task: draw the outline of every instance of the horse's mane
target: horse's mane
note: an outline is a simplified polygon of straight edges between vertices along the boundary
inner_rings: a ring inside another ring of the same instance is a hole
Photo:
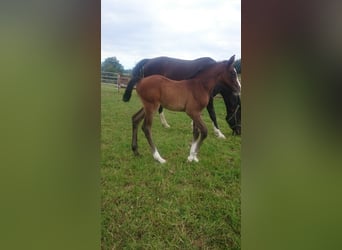
[[[199,68],[198,69],[196,72],[186,79],[189,79],[194,78],[210,67],[216,64],[217,62],[213,60],[212,62],[208,62],[208,64],[204,65],[203,65]]]
[[[203,71],[209,67],[215,64],[216,62],[216,61],[209,57],[202,57],[204,58],[199,58],[195,60],[201,61],[200,60],[204,62],[205,63],[199,64],[199,65],[192,74],[190,74],[184,79],[190,79],[195,77]]]

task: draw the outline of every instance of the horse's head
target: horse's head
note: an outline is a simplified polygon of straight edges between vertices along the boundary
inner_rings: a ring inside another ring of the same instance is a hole
[[[225,67],[225,68],[222,75],[221,74],[220,82],[221,82],[232,89],[233,92],[237,95],[239,95],[241,91],[241,86],[240,82],[238,78],[237,72],[234,66],[235,56],[234,54],[228,61],[224,61]]]
[[[230,127],[233,131],[233,135],[241,135],[241,102],[240,95],[237,95],[233,93],[232,92],[229,96],[229,103],[227,111],[227,115],[226,120]]]
[[[224,85],[230,89],[228,96],[228,102],[229,102],[227,111],[227,115],[226,119],[230,127],[233,131],[233,134],[240,135],[241,133],[241,102],[240,98],[241,86],[235,67],[234,68],[235,55],[233,55],[228,61],[224,61],[225,67],[221,76],[219,80]]]

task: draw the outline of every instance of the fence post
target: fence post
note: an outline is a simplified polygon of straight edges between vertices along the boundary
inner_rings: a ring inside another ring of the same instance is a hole
[[[120,87],[120,75],[118,72],[117,77],[117,90],[119,93]]]

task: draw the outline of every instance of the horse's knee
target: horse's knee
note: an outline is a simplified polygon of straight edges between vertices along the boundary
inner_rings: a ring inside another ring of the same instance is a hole
[[[148,125],[144,123],[142,126],[142,128],[141,128],[145,135],[146,136],[150,135],[150,130],[151,132],[150,126],[146,126]]]
[[[207,128],[203,128],[201,131],[201,136],[202,140],[206,138],[208,134],[208,132]]]
[[[193,127],[193,135],[195,138],[199,138],[198,137],[200,133],[200,131],[197,127]]]
[[[140,117],[134,116],[132,118],[132,127],[133,129],[137,129],[141,120],[138,118]]]
[[[138,124],[134,118],[132,118],[132,127],[133,129],[137,129],[138,128]]]

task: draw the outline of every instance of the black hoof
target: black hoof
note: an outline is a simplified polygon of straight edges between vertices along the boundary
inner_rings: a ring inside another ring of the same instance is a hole
[[[138,151],[134,151],[134,155],[137,157],[140,157],[141,156],[139,152]]]

